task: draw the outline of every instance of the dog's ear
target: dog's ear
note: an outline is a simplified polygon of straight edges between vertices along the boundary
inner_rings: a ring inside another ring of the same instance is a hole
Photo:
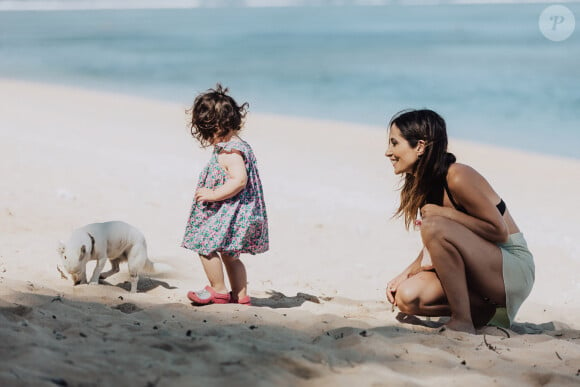
[[[63,255],[65,251],[65,245],[63,241],[61,239],[58,244],[57,251],[60,255]]]

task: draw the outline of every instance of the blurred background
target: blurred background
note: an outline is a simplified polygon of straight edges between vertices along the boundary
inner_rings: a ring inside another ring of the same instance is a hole
[[[554,41],[545,37],[540,28],[540,15],[551,3],[456,1],[210,1],[100,1],[0,0],[0,78],[48,82],[123,93],[188,104],[196,94],[221,82],[239,102],[248,101],[252,112],[270,113],[367,124],[384,131],[391,115],[405,108],[432,108],[447,120],[450,137],[580,159],[580,32],[575,30],[566,40]],[[573,15],[580,15],[580,2],[564,2]]]

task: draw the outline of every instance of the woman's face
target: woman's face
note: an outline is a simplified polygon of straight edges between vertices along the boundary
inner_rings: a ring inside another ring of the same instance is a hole
[[[394,169],[394,174],[412,173],[414,164],[415,164],[419,157],[423,152],[423,142],[420,140],[416,147],[411,147],[409,143],[402,135],[398,127],[393,123],[389,131],[389,138],[388,147],[385,156],[390,159]]]

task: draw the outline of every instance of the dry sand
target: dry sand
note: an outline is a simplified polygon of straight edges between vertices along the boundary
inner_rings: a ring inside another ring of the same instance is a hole
[[[67,386],[314,385],[580,385],[580,254],[577,246],[580,187],[580,161],[456,141],[450,145],[457,158],[482,172],[504,199],[527,238],[536,260],[536,285],[509,332],[489,327],[474,335],[438,331],[439,320],[400,321],[384,298],[384,285],[415,257],[420,247],[419,233],[405,231],[402,221],[389,219],[396,205],[398,180],[384,156],[386,134],[385,129],[295,118],[250,114],[243,137],[252,144],[259,162],[270,218],[271,252],[242,258],[247,265],[252,308],[235,305],[191,306],[185,296],[187,290],[202,288],[207,283],[198,257],[179,247],[199,170],[209,158],[209,151],[200,149],[185,128],[184,106],[126,96],[61,87],[2,80],[0,89],[0,386]],[[106,220],[123,220],[136,226],[146,235],[151,260],[171,265],[172,270],[139,282],[138,294],[127,293],[127,267],[100,286],[75,286],[58,273],[56,245],[78,226]]]

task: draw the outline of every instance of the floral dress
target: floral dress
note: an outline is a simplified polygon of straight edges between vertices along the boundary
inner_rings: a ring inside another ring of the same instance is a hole
[[[182,247],[195,251],[202,255],[208,255],[214,252],[222,252],[238,258],[241,253],[257,254],[269,250],[268,224],[263,191],[257,168],[257,161],[249,144],[237,137],[229,141],[216,144],[211,159],[200,174],[197,188],[205,188],[214,189],[224,184],[228,177],[226,171],[218,164],[218,154],[223,150],[230,151],[234,149],[240,151],[243,155],[248,178],[245,188],[233,197],[222,201],[205,203],[194,201],[183,238]]]

